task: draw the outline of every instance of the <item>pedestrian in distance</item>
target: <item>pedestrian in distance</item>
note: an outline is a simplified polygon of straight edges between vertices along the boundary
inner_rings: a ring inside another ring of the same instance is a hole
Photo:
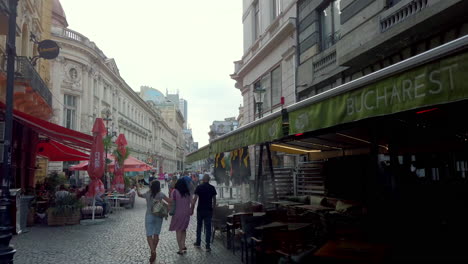
[[[206,251],[209,252],[211,251],[210,242],[211,242],[212,222],[213,209],[216,205],[216,197],[217,193],[215,187],[209,184],[210,178],[209,174],[205,174],[202,179],[202,183],[196,188],[194,197],[192,201],[192,216],[193,214],[195,205],[198,199],[197,214],[197,218],[196,241],[194,244],[195,247],[200,247],[201,243],[201,234],[202,228],[204,225],[205,235],[205,241]]]
[[[171,221],[169,231],[176,231],[176,237],[179,248],[177,254],[181,255],[185,253],[187,249],[185,244],[186,240],[186,231],[188,227],[192,210],[191,209],[191,198],[189,190],[185,181],[183,178],[182,178],[177,181],[171,197],[173,201],[171,210],[169,211],[174,212]]]
[[[155,215],[152,212],[152,207],[155,201],[155,200],[164,201],[170,205],[172,201],[165,194],[161,192],[160,182],[156,180],[151,182],[150,183],[150,190],[143,194],[141,194],[139,186],[137,184],[137,195],[142,198],[146,198],[147,208],[145,218],[145,226],[147,241],[150,248],[150,263],[154,263],[156,259],[156,250],[159,240],[163,218]]]
[[[190,199],[192,199],[193,193],[194,195],[195,187],[194,182],[193,182],[191,177],[189,176],[184,176],[180,178],[186,183],[187,187],[189,190],[190,195]]]
[[[171,178],[171,179],[168,185],[169,187],[169,191],[168,195],[171,196],[172,192],[174,189],[178,179],[177,178],[174,174]]]

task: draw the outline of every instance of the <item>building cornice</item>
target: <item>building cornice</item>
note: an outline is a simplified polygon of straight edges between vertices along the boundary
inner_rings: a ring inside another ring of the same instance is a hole
[[[112,78],[118,85],[119,89],[123,92],[130,98],[134,100],[137,105],[141,107],[151,115],[158,121],[162,123],[173,136],[178,134],[165,122],[163,118],[136,93],[125,81],[121,76],[116,74],[109,66],[108,63],[110,59],[106,57],[102,51],[92,42],[81,34],[71,31],[76,34],[76,38],[83,38],[83,42],[73,38],[65,37],[63,29],[56,27],[52,34],[52,39],[58,42],[60,46],[65,47],[86,54],[90,58],[90,62],[95,64],[91,67],[96,67],[101,70],[104,69],[106,75]]]

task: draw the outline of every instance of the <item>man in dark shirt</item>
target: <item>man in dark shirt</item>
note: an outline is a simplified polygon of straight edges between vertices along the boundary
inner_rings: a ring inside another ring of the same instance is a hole
[[[201,236],[202,226],[205,226],[206,251],[211,251],[210,245],[211,239],[212,226],[211,225],[212,221],[213,209],[216,205],[216,197],[217,193],[215,188],[209,183],[210,177],[207,173],[203,177],[202,184],[197,187],[195,191],[194,199],[192,201],[192,213],[193,215],[194,206],[198,199],[197,216],[197,222],[196,241],[194,244],[195,247],[200,247],[201,241]]]

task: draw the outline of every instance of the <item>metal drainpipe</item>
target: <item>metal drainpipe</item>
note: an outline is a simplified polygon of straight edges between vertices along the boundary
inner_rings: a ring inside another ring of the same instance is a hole
[[[299,16],[297,4],[296,5],[296,16],[295,21],[296,26],[295,30],[296,38],[296,48],[295,71],[294,86],[295,92],[295,102],[293,103],[299,102],[299,97],[297,89],[298,77],[298,69],[300,61],[299,44],[299,34],[298,30],[299,24]]]

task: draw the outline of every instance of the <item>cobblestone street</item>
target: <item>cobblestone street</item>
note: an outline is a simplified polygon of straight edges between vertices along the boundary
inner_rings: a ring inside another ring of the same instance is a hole
[[[146,204],[144,200],[137,197],[134,209],[125,209],[114,212],[101,223],[93,225],[80,225],[57,227],[39,226],[29,227],[29,232],[13,237],[12,243],[17,251],[14,260],[16,264],[26,264],[67,263],[148,263],[149,257],[149,249],[145,238],[144,219]],[[169,221],[163,221],[161,239],[157,249],[157,263],[221,263],[225,264],[236,263],[241,263],[239,254],[234,255],[225,248],[220,237],[216,236],[211,252],[205,252],[203,245],[201,249],[194,248],[192,244],[195,240],[196,218],[194,214],[191,220],[187,234],[187,254],[180,256],[175,253],[178,249],[174,232],[168,232]],[[167,194],[167,188],[162,190]]]

